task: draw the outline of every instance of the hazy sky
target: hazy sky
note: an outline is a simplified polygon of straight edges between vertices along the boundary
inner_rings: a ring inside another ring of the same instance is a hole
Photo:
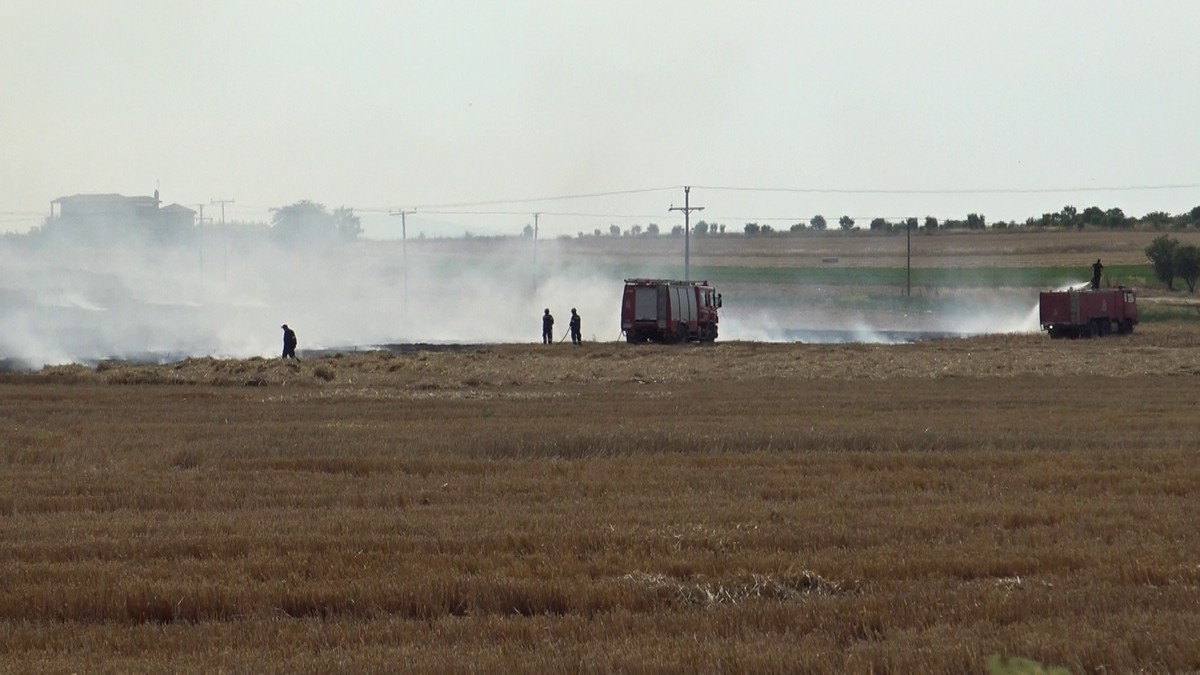
[[[164,201],[189,205],[229,197],[228,219],[267,220],[270,208],[305,199],[356,208],[372,237],[399,237],[400,223],[387,210],[418,207],[409,221],[409,236],[519,231],[540,210],[542,233],[553,236],[617,224],[682,222],[668,207],[681,204],[686,183],[704,218],[739,229],[747,219],[786,225],[814,215],[963,217],[972,210],[996,219],[1018,219],[1070,205],[1119,206],[1133,216],[1152,210],[1184,211],[1200,203],[1200,3],[1193,0],[692,2],[435,1],[421,2],[117,1],[79,2],[7,0],[0,15],[0,230],[24,231],[41,221],[55,197],[78,193],[162,194]],[[626,191],[607,197],[529,202],[511,200]]]

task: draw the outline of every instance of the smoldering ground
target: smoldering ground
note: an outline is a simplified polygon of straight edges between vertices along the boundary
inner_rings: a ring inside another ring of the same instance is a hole
[[[352,349],[406,342],[459,343],[539,342],[543,308],[556,316],[555,337],[566,334],[571,307],[580,311],[585,341],[620,340],[620,292],[629,267],[620,259],[565,254],[557,239],[534,242],[521,237],[285,243],[264,235],[260,228],[205,228],[186,240],[170,242],[127,236],[114,240],[77,240],[33,234],[0,238],[0,359],[27,366],[117,358],[168,361],[193,356],[244,357],[279,353],[282,322],[298,332],[301,349]],[[1020,289],[961,292],[930,309],[917,305],[855,306],[856,289],[815,289],[799,286],[765,293],[749,284],[723,284],[721,340],[888,342],[893,331],[983,333],[1036,332],[1036,292]],[[813,339],[818,329],[835,338]]]

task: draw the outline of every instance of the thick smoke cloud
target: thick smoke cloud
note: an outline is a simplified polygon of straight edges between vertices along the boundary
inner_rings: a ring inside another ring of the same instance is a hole
[[[777,342],[894,344],[929,338],[948,338],[990,334],[1030,333],[1039,331],[1038,291],[1029,289],[966,289],[951,291],[948,298],[940,298],[934,310],[906,309],[900,301],[893,307],[873,310],[830,307],[828,293],[806,297],[791,297],[788,303],[769,307],[733,308],[722,316],[722,334],[729,339]],[[732,297],[737,298],[735,285]]]
[[[539,242],[536,280],[531,241],[510,239],[430,240],[402,242],[361,242],[288,245],[260,235],[209,233],[180,246],[126,239],[117,244],[79,244],[48,237],[10,237],[0,242],[0,323],[0,358],[32,366],[113,358],[168,360],[201,355],[236,357],[277,355],[281,342],[280,324],[287,322],[300,334],[300,349],[350,349],[397,342],[534,342],[540,339],[542,309],[550,307],[564,333],[572,306],[582,315],[585,340],[612,340],[617,335],[621,280],[582,266],[562,264],[553,242]]]
[[[523,238],[337,242],[289,244],[270,238],[262,229],[210,228],[176,242],[123,237],[120,241],[82,241],[38,233],[0,238],[0,360],[25,367],[116,358],[170,361],[192,356],[244,357],[279,355],[282,323],[290,324],[300,336],[300,350],[363,348],[401,342],[474,343],[539,342],[543,308],[557,316],[556,335],[565,334],[571,307],[579,309],[587,342],[620,339],[621,262],[566,255],[556,240],[539,241],[535,253],[531,240]],[[835,311],[828,302],[810,302],[792,295],[787,302],[751,305],[738,301],[743,289],[733,283],[723,286],[721,340],[895,342],[899,331],[965,334],[1037,331],[1036,291],[970,291],[932,316],[899,312]]]

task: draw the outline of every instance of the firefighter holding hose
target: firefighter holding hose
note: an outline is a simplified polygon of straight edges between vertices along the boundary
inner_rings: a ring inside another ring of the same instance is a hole
[[[571,308],[571,317],[569,325],[573,345],[580,346],[582,341],[581,334],[581,318],[578,314],[575,308]]]
[[[1093,274],[1091,282],[1091,286],[1093,290],[1097,290],[1100,288],[1101,278],[1104,267],[1099,257],[1096,262],[1092,266]]]

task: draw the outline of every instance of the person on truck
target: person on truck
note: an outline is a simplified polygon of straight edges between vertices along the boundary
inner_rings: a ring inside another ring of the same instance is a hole
[[[548,308],[545,308],[542,320],[542,338],[543,344],[554,344],[553,331],[554,319]]]
[[[580,346],[581,344],[581,318],[577,313],[575,308],[571,308],[571,318],[569,324],[572,341],[573,345]]]
[[[1104,268],[1099,257],[1096,262],[1092,265],[1093,273],[1091,284],[1092,290],[1098,290],[1100,287],[1102,272]]]

